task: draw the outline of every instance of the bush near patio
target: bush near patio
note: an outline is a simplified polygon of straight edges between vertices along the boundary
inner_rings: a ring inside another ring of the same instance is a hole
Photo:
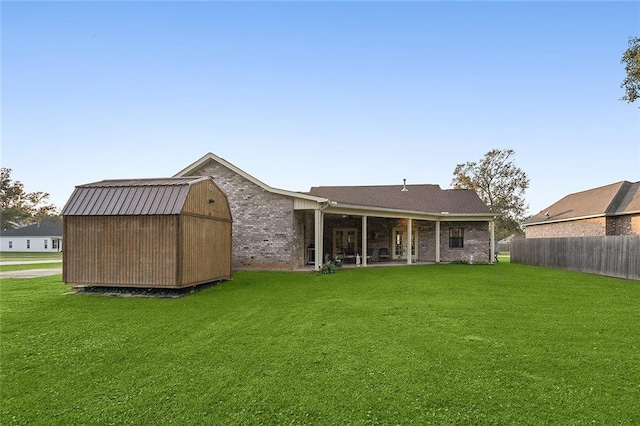
[[[639,310],[640,282],[500,262],[494,266],[454,265],[345,269],[336,274],[269,272],[237,272],[232,280],[179,299],[126,298],[71,295],[58,276],[26,280],[10,279],[0,282],[1,342],[2,361],[0,422],[4,424],[426,424],[430,423],[497,424],[640,424],[640,372]]]

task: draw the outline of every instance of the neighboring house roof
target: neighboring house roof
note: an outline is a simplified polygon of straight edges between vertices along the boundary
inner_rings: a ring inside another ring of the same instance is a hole
[[[640,212],[640,181],[634,183],[628,182],[624,182],[623,187],[608,211],[609,214],[618,215],[635,214]]]
[[[77,186],[64,207],[61,214],[65,216],[83,215],[87,216],[106,215],[173,215],[181,213],[190,185],[211,178],[207,177],[189,177],[187,178],[130,179],[126,180],[106,180]]]
[[[519,236],[515,234],[512,234],[507,237],[498,241],[498,243],[508,244],[509,243],[515,238],[518,238]]]
[[[323,186],[311,188],[309,194],[329,199],[338,203],[425,213],[443,214],[494,214],[481,200],[474,190],[454,189],[442,190],[439,185],[429,184],[414,185],[359,186]]]
[[[523,225],[534,225],[595,217],[623,215],[640,213],[640,182],[621,181],[619,182],[567,195],[563,198],[524,222]]]
[[[0,236],[5,237],[62,237],[63,233],[63,228],[61,223],[57,221],[53,221],[44,219],[41,222],[13,229],[5,229],[0,231]]]

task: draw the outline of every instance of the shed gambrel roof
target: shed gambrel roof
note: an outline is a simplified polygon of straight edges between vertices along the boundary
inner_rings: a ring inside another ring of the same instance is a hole
[[[118,180],[106,180],[77,186],[61,212],[62,216],[93,216],[126,215],[173,215],[180,214],[191,185],[204,180],[209,180],[209,177],[184,177],[182,178],[128,179]]]
[[[452,189],[442,190],[439,185],[431,184],[417,184],[414,185],[349,186],[328,186],[312,187],[309,194],[314,196],[323,197],[342,204],[347,204],[424,213],[439,214],[443,213],[458,214],[486,214],[490,215],[494,214],[481,200],[475,191],[462,189]]]
[[[616,216],[640,213],[640,182],[621,181],[619,182],[567,195],[547,208],[541,211],[523,223],[525,225],[534,225],[580,219],[607,216]]]

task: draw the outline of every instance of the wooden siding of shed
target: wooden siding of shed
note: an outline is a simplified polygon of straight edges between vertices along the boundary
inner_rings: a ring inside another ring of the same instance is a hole
[[[179,282],[182,287],[231,277],[231,217],[227,197],[211,179],[192,185],[182,210],[180,222],[180,247],[179,260],[181,264]]]
[[[178,271],[177,240],[179,215],[166,215],[164,216],[66,216],[64,226],[63,278],[66,283],[77,285],[96,285],[146,287],[178,287]]]
[[[181,286],[187,286],[224,279],[231,278],[231,221],[198,216],[184,215],[180,219],[181,239],[179,256],[181,265],[179,282]]]
[[[213,181],[212,179],[193,184],[192,183],[191,188],[183,206],[181,214],[191,214],[210,217],[216,219],[231,221],[231,216],[227,197]],[[209,202],[213,199],[213,203]]]

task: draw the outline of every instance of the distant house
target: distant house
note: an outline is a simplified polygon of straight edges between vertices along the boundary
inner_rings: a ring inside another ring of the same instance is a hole
[[[198,176],[211,176],[215,182],[227,195],[233,220],[232,265],[234,269],[297,269],[310,265],[317,267],[328,259],[336,259],[346,263],[360,263],[364,266],[376,262],[392,262],[403,263],[468,261],[476,263],[492,263],[494,259],[494,220],[497,215],[484,204],[473,190],[443,190],[437,185],[406,185],[314,187],[308,192],[294,192],[271,187],[218,156],[209,153],[179,172],[175,177]]]
[[[498,241],[497,244],[497,250],[500,252],[509,252],[510,250],[511,241],[515,238],[522,238],[522,235],[512,234],[511,235],[505,238]]]
[[[0,251],[5,252],[58,252],[62,251],[63,228],[61,221],[45,219],[38,223],[29,225],[14,229],[4,229],[0,230]]]
[[[624,181],[568,195],[524,222],[526,238],[549,238],[595,236],[624,235],[640,235],[640,182],[634,182]]]

